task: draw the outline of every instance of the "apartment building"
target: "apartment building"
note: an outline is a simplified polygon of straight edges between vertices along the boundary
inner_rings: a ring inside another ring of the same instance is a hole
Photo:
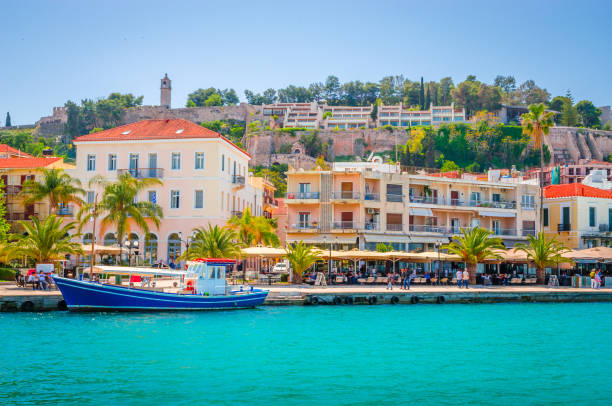
[[[594,171],[604,171],[606,179],[612,182],[612,163],[595,160],[581,160],[579,164],[566,164],[555,166],[551,166],[544,168],[543,186],[548,186],[552,184],[563,184],[580,183],[590,174]],[[540,168],[535,168],[528,171],[528,177],[535,179],[539,179],[540,173]]]
[[[598,246],[610,246],[612,242],[612,191],[600,189],[579,183],[559,185],[551,185],[544,188],[543,220],[543,232],[550,236],[555,236],[569,248],[574,249],[580,249]]]
[[[348,106],[329,106],[324,103],[311,102],[313,103],[279,103],[271,105],[261,105],[261,113],[265,121],[275,117],[275,122],[286,128],[331,129],[353,129],[381,127],[387,125],[404,128],[421,125],[439,125],[443,123],[465,122],[465,109],[455,108],[453,103],[449,106],[435,106],[431,104],[429,110],[416,111],[401,103],[397,105],[379,105],[377,115],[372,116],[373,105],[360,107]]]
[[[156,203],[162,207],[164,217],[159,228],[152,225],[150,235],[146,236],[136,226],[131,230],[130,240],[139,242],[139,246],[145,249],[138,252],[148,261],[154,262],[159,259],[173,260],[181,253],[189,242],[188,238],[194,228],[210,224],[223,226],[232,215],[241,215],[243,210],[249,207],[254,215],[263,215],[263,190],[253,185],[249,179],[248,166],[250,155],[219,134],[187,120],[179,119],[146,120],[79,137],[73,141],[76,148],[77,165],[72,175],[79,178],[85,187],[94,176],[100,175],[109,180],[116,180],[119,175],[126,172],[137,178],[155,178],[162,181],[162,185],[149,187],[138,198]],[[106,229],[96,236],[97,241],[105,245],[114,245],[118,243],[114,229]],[[87,201],[92,202],[102,192],[100,188],[88,187]],[[92,227],[86,227],[83,231],[83,242],[90,242],[92,238]]]
[[[48,201],[44,201],[26,205],[24,205],[23,200],[19,194],[21,192],[23,183],[28,180],[38,180],[41,176],[41,170],[54,168],[61,169],[72,169],[74,166],[64,163],[63,158],[51,156],[35,157],[17,150],[7,145],[0,144],[0,174],[4,187],[6,210],[5,217],[11,225],[11,231],[15,233],[21,233],[18,220],[27,220],[32,216],[43,219],[49,215],[51,208]],[[56,210],[57,214],[62,216],[71,214],[66,207],[61,207]]]
[[[287,174],[287,191],[285,202],[287,209],[286,241],[291,242],[302,241],[323,246],[331,244],[340,249],[374,249],[378,243],[392,243],[395,249],[412,251],[431,250],[440,244],[449,242],[449,238],[459,233],[461,228],[479,226],[491,230],[494,235],[499,236],[507,247],[526,240],[526,236],[536,234],[538,184],[531,180],[525,180],[520,176],[501,175],[500,171],[491,171],[486,175],[477,175],[450,173],[432,175],[403,172],[397,166],[370,162],[360,163],[335,163],[330,171],[291,169]]]
[[[278,207],[278,203],[275,198],[274,195],[276,188],[272,182],[262,177],[258,177],[250,176],[249,181],[250,185],[257,189],[262,191],[262,211],[261,215],[269,219],[272,218],[273,211]]]

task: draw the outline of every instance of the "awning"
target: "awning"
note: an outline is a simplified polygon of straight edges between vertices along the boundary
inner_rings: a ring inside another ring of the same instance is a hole
[[[449,238],[439,237],[427,237],[415,236],[411,236],[409,240],[406,242],[413,243],[426,243],[433,244],[438,243],[445,244],[449,243]]]
[[[406,236],[386,235],[367,235],[367,233],[364,237],[366,242],[385,243],[407,243],[411,240]]]
[[[486,211],[482,210],[481,212],[479,209],[479,215],[481,216],[496,217],[501,217],[505,218],[516,217],[516,213],[512,212],[491,211]]]
[[[417,216],[433,217],[433,214],[431,209],[427,208],[410,208],[409,211],[410,215]]]
[[[247,257],[259,257],[276,258],[281,257],[285,255],[285,251],[283,248],[263,247],[248,247],[241,250],[243,255]]]

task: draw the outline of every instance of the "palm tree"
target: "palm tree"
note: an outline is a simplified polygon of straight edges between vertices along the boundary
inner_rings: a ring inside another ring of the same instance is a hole
[[[544,103],[539,104],[533,104],[529,106],[529,112],[522,115],[521,120],[524,134],[528,135],[534,143],[535,148],[539,148],[540,152],[540,208],[539,212],[540,222],[540,226],[543,227],[543,177],[544,155],[543,151],[544,143],[544,138],[549,132],[550,128],[554,126],[554,112],[547,112]]]
[[[285,254],[291,265],[292,270],[295,282],[301,282],[302,274],[316,262],[320,257],[319,253],[311,246],[304,244],[302,240],[293,245],[289,245],[285,248],[286,254]]]
[[[17,249],[16,245],[12,242],[8,240],[3,240],[5,241],[0,241],[0,263],[4,264],[8,264],[14,258],[18,257]]]
[[[235,231],[227,227],[212,226],[209,224],[207,229],[200,227],[195,229],[192,237],[192,241],[187,251],[182,254],[180,260],[192,260],[198,258],[227,258],[238,257],[241,253],[240,248],[235,242],[237,236]]]
[[[16,242],[17,248],[15,252],[35,259],[37,263],[48,263],[54,260],[63,258],[65,254],[82,254],[82,250],[79,242],[72,242],[69,234],[75,227],[74,221],[64,225],[62,219],[54,215],[50,215],[44,221],[32,216],[32,221],[20,221],[21,224],[25,231],[25,236],[23,236]]]
[[[537,236],[528,236],[529,244],[517,243],[515,248],[526,253],[528,259],[536,265],[537,269],[536,274],[538,284],[545,284],[545,268],[557,265],[564,262],[573,262],[571,259],[565,258],[560,254],[570,251],[565,245],[554,237],[547,239],[544,233],[540,232]]]
[[[42,169],[42,177],[40,181],[34,180],[28,180],[23,183],[20,195],[23,199],[24,206],[48,199],[49,203],[49,214],[55,214],[60,203],[73,203],[81,207],[83,201],[79,196],[85,195],[85,191],[81,187],[81,182],[77,179],[70,176],[62,169]]]
[[[161,206],[148,201],[136,201],[140,192],[153,185],[161,185],[162,183],[159,179],[153,178],[137,179],[127,172],[120,175],[117,181],[110,183],[104,180],[97,180],[104,187],[100,203],[89,206],[91,215],[103,215],[100,226],[100,236],[111,225],[116,226],[116,236],[121,248],[124,236],[129,234],[134,225],[141,229],[146,236],[150,232],[149,224],[153,223],[157,229],[163,216]],[[87,216],[81,216],[81,221]]]
[[[255,245],[261,245],[272,246],[277,247],[280,243],[280,239],[276,232],[276,226],[268,219],[262,216],[258,216],[256,217],[252,217],[253,225],[253,238]]]
[[[443,246],[442,249],[447,249],[449,253],[455,254],[461,257],[466,264],[470,277],[470,283],[474,284],[476,280],[476,265],[488,259],[499,259],[502,257],[493,251],[495,249],[504,249],[501,238],[490,238],[491,231],[478,227],[469,229],[460,228],[462,236],[454,236],[451,243]]]

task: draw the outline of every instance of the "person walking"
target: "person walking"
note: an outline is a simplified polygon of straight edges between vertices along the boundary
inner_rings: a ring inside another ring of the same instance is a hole
[[[409,290],[410,288],[411,279],[411,275],[409,274],[408,269],[404,269],[404,276],[403,283],[403,287],[405,290]]]
[[[594,289],[595,287],[595,276],[597,271],[595,268],[591,270],[590,274],[590,278],[591,288]]]
[[[39,281],[39,285],[42,291],[43,290],[47,290],[47,284],[45,276],[46,275],[42,272],[44,271],[40,271],[38,279]]]
[[[462,287],[462,274],[461,270],[458,270],[456,273],[457,286],[460,288]]]
[[[602,275],[600,270],[598,270],[595,275],[595,289],[600,289],[601,287],[601,281]]]
[[[462,276],[463,280],[463,286],[467,289],[468,289],[469,283],[469,273],[466,268],[463,272]]]
[[[387,278],[387,288],[388,290],[392,290],[393,288],[393,275],[390,273],[388,273]]]

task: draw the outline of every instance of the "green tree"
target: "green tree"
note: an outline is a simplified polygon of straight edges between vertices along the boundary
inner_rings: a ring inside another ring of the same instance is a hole
[[[449,253],[457,255],[466,263],[470,278],[470,283],[474,284],[476,280],[476,270],[477,264],[489,259],[501,259],[501,256],[494,251],[496,249],[504,249],[501,238],[491,237],[491,231],[478,227],[468,229],[461,228],[461,236],[454,236],[451,243],[443,246],[442,249],[447,249]]]
[[[578,102],[575,107],[580,117],[582,123],[585,127],[592,128],[600,128],[601,124],[600,117],[602,113],[602,110],[598,108],[590,101],[586,100],[581,100],[583,101]]]
[[[280,241],[275,229],[269,221],[263,217],[259,216],[253,216],[251,213],[250,208],[247,207],[242,213],[240,217],[236,216],[232,216],[227,222],[228,227],[236,231],[239,243],[245,247],[261,244],[268,246],[277,246],[280,242]]]
[[[36,217],[32,217],[31,221],[21,221],[19,222],[25,231],[24,236],[20,237],[16,244],[18,253],[34,259],[38,263],[48,263],[58,259],[63,259],[66,254],[76,255],[83,253],[79,243],[71,241],[70,233],[75,227],[74,221],[64,225],[62,219],[50,214],[44,221]]]
[[[535,264],[537,269],[536,274],[538,284],[545,284],[545,269],[565,262],[570,263],[573,261],[563,257],[562,254],[570,250],[554,237],[548,238],[541,232],[536,236],[527,236],[528,240],[528,244],[520,243],[516,244],[515,248],[526,253],[529,261]]]
[[[150,222],[158,228],[163,217],[161,206],[148,201],[137,201],[137,196],[143,191],[152,186],[163,184],[159,179],[153,178],[138,179],[133,177],[127,172],[119,175],[117,181],[109,182],[101,178],[97,178],[97,183],[103,187],[102,197],[98,205],[98,210],[102,219],[100,225],[100,236],[110,226],[115,226],[117,241],[122,245],[124,236],[129,235],[134,226],[140,228],[146,236],[150,231]],[[93,211],[92,204],[85,204],[82,209],[85,213]],[[78,215],[85,220],[86,216]]]
[[[305,134],[301,135],[300,142],[304,145],[306,154],[312,157],[317,157],[321,155],[323,151],[322,150],[322,141],[318,136],[316,132],[310,132]]]
[[[6,115],[5,123],[5,127],[11,127],[11,117],[9,112],[7,112]]]
[[[386,253],[384,252],[389,252],[393,251],[393,248],[391,243],[390,242],[387,246],[385,243],[377,243],[376,246],[376,251],[379,252]]]
[[[208,107],[211,106],[222,106],[223,104],[222,98],[219,94],[215,93],[210,96],[205,100],[204,105]]]
[[[291,266],[294,278],[292,279],[296,283],[300,283],[304,272],[308,269],[320,259],[320,254],[312,247],[307,245],[302,241],[293,244],[289,244],[285,249],[287,258]]]
[[[445,160],[440,169],[440,172],[450,172],[459,171],[460,167],[454,162],[449,160]]]
[[[561,120],[561,125],[565,126],[574,127],[578,125],[579,117],[578,111],[577,111],[575,105],[574,107],[571,100],[568,96],[564,102],[562,108],[560,122]]]
[[[7,233],[8,233],[10,229],[10,225],[7,221],[6,216],[6,197],[5,186],[4,182],[0,177],[0,242],[6,241],[7,237]]]
[[[495,77],[493,85],[498,87],[506,94],[508,94],[512,92],[516,89],[516,81],[514,77],[515,76],[505,76],[499,75]]]
[[[235,243],[237,236],[235,231],[228,227],[211,226],[210,223],[207,228],[199,227],[194,230],[191,243],[188,250],[183,253],[180,258],[182,260],[191,260],[199,258],[235,258],[240,256],[241,252],[240,247]]]
[[[38,180],[28,180],[23,183],[20,195],[23,199],[24,206],[45,200],[49,201],[49,212],[55,214],[59,208],[59,204],[73,203],[80,207],[83,203],[82,197],[85,193],[78,179],[73,178],[61,169],[41,169],[42,177]]]
[[[419,102],[420,108],[421,110],[425,110],[425,105],[424,86],[423,78],[422,76],[420,81],[419,96]]]
[[[541,225],[543,228],[543,218],[542,214],[543,206],[543,177],[544,155],[544,139],[548,134],[551,127],[554,126],[554,113],[546,110],[545,104],[541,103],[539,104],[533,104],[529,106],[529,112],[522,115],[521,120],[524,134],[529,136],[533,142],[535,147],[540,150],[540,219]]]

